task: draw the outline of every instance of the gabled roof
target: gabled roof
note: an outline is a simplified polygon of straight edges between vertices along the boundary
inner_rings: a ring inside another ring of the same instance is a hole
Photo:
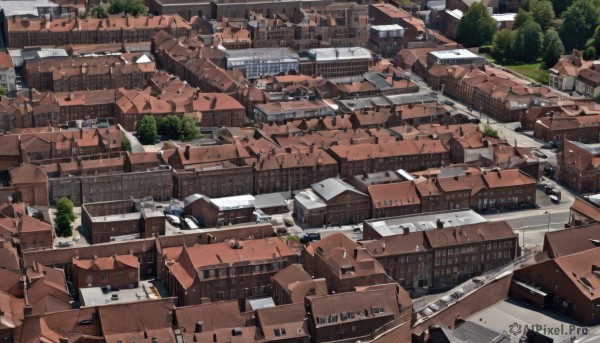
[[[135,268],[139,268],[139,262],[136,256],[132,255],[114,255],[116,256],[104,257],[100,257],[93,259],[79,259],[75,258],[72,260],[73,266],[81,269],[94,270],[113,270],[125,267]]]
[[[349,184],[337,178],[329,178],[320,182],[312,184],[310,187],[322,198],[327,201],[328,201],[347,191],[353,192],[360,195],[367,196],[365,193],[359,191],[355,188]]]

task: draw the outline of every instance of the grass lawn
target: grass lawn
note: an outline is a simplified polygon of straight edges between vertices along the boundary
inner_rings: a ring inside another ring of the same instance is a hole
[[[488,54],[485,55],[489,62],[501,65],[506,68],[530,78],[544,85],[547,85],[549,80],[549,71],[545,69],[542,69],[542,62],[540,61],[533,63],[526,64],[524,63],[509,63],[505,64],[496,62],[492,56]]]

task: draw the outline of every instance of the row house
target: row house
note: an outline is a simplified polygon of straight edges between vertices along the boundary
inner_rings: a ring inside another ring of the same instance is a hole
[[[600,153],[592,147],[582,143],[565,139],[557,151],[557,167],[556,174],[559,180],[565,183],[571,189],[580,193],[597,193],[600,189],[599,178]]]
[[[131,90],[120,88],[116,91],[116,120],[127,130],[135,130],[138,121],[147,115],[153,115],[156,119],[173,114],[180,116],[186,115],[192,115],[196,117],[201,127],[220,127],[224,126],[241,127],[246,124],[246,112],[244,106],[227,94],[194,92],[190,94],[165,92],[155,95],[151,87],[141,90]]]
[[[280,123],[287,120],[308,119],[316,117],[333,116],[335,111],[330,105],[320,100],[297,100],[299,101],[273,102],[265,104],[259,104],[254,107],[254,118],[257,122],[264,123],[273,122]]]
[[[600,257],[600,248],[595,248],[562,256],[519,269],[514,272],[509,294],[512,298],[524,301],[539,308],[550,307],[558,310],[572,318],[586,325],[596,325],[600,320],[600,301],[594,291],[596,287],[600,287],[597,276],[599,268],[597,262]]]
[[[578,196],[575,200],[570,209],[569,220],[566,226],[573,227],[583,226],[588,224],[600,222],[600,205],[598,204],[598,200],[596,196]]]
[[[416,230],[406,227],[400,233],[360,242],[367,250],[383,267],[388,275],[397,282],[413,296],[418,296],[433,291],[451,288],[473,277],[507,264],[519,256],[518,236],[505,221],[500,221],[449,227],[444,227],[444,223],[440,222],[439,227],[428,230]]]
[[[315,279],[303,269],[302,264],[291,264],[274,275],[271,280],[271,291],[272,297],[276,305],[280,305],[297,303],[304,303],[306,295],[325,295],[329,294],[326,279],[322,278]]]
[[[155,63],[145,55],[137,54],[125,54],[120,56],[113,55],[96,57],[55,57],[30,60],[25,63],[24,70],[24,80],[30,89],[34,89],[38,91],[69,92],[89,90],[115,89],[120,87],[131,88],[144,87],[157,71]]]
[[[151,16],[112,15],[105,19],[88,18],[82,19],[72,15],[61,18],[52,18],[48,19],[44,16],[35,19],[15,16],[4,22],[4,31],[6,35],[6,46],[12,48],[22,48],[27,46],[48,45],[48,41],[54,45],[120,43],[133,43],[149,41],[159,31],[164,30],[175,36],[188,36],[191,30],[191,24],[176,14],[171,15]]]
[[[8,242],[12,242],[18,247],[20,251],[47,249],[52,249],[54,245],[54,231],[51,225],[36,218],[29,216],[22,212],[17,212],[14,217],[0,218],[0,238]]]
[[[280,18],[268,18],[260,17],[253,20],[248,21],[247,27],[251,35],[253,48],[263,48],[286,47],[295,48],[296,28]]]
[[[547,88],[539,86],[529,86],[517,77],[499,69],[485,65],[480,67],[470,66],[436,64],[428,69],[425,79],[431,87],[442,91],[479,111],[488,115],[498,120],[507,122],[514,121],[520,121],[529,107],[538,106],[547,106],[555,102],[559,95]]]
[[[368,251],[342,233],[335,233],[319,241],[311,243],[302,252],[302,256],[305,268],[307,273],[316,278],[325,278],[330,292],[335,293],[352,292],[356,287],[367,286],[373,286],[387,283],[390,281],[383,268],[375,258],[368,253]]]
[[[374,70],[368,72],[363,75],[364,80],[359,82],[345,83],[337,83],[336,86],[339,98],[343,100],[367,97],[415,93],[420,89],[418,85],[404,76],[404,72],[394,67],[389,66],[385,68],[375,68],[381,71]]]
[[[170,294],[176,297],[180,306],[199,304],[205,301],[210,301],[253,298],[270,294],[270,278],[284,268],[299,261],[299,257],[278,237],[264,239],[236,240],[188,247],[182,246],[162,248],[162,254],[165,262],[163,268],[164,284]]]
[[[600,142],[600,114],[593,114],[591,115],[576,116],[564,115],[557,115],[541,118],[536,121],[533,126],[534,136],[548,142],[558,142],[566,140],[576,141],[587,144]]]
[[[141,200],[130,200],[86,203],[82,205],[81,224],[88,230],[92,244],[110,242],[125,237],[146,238],[157,237],[165,234],[165,217],[163,213],[157,210],[153,201]]]
[[[358,144],[342,146],[333,146],[329,148],[329,151],[339,164],[341,178],[348,178],[359,174],[402,169],[410,172],[443,166],[449,164],[449,152],[439,140],[427,139],[424,138],[417,140],[392,141],[376,144]]]
[[[74,258],[72,262],[73,268],[73,286],[77,289],[93,287],[100,287],[118,290],[118,289],[137,288],[139,281],[139,262],[137,256],[131,255],[116,255],[108,257],[98,257],[96,256],[92,259],[84,259]]]
[[[161,201],[173,199],[174,195],[174,178],[171,168],[164,167],[154,167],[147,170],[133,172],[123,171],[123,164],[117,164],[115,172],[101,174],[89,173],[85,175],[78,176],[70,174],[63,177],[57,176],[51,176],[48,180],[49,201],[53,206],[62,197],[68,198],[77,206],[89,202],[94,202],[126,200],[132,197],[138,199],[148,196]]]
[[[256,159],[248,160],[249,165],[251,162],[254,169],[254,193],[259,194],[295,190],[304,188],[312,184],[331,177],[337,177],[338,173],[338,166],[336,162],[328,153],[321,149],[314,149],[314,145],[310,150],[304,152],[292,151],[288,153],[280,152],[271,152],[259,154]]]

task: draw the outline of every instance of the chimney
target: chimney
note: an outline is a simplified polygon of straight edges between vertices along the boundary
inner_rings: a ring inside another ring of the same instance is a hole
[[[381,242],[382,252],[385,252],[386,246],[385,242],[383,242],[382,244]]]
[[[354,259],[357,260],[358,252],[358,248],[355,248],[354,251]]]
[[[314,149],[315,143],[311,143],[310,148],[310,150],[309,150],[311,154],[314,153]]]
[[[25,306],[24,309],[24,316],[31,316],[32,314],[33,309],[32,306]]]
[[[194,333],[201,333],[202,331],[203,325],[203,321],[197,321],[195,324],[195,328]]]
[[[217,98],[215,95],[211,100],[210,105],[210,109],[215,109],[216,107]]]
[[[442,221],[438,218],[436,222],[436,226],[438,229],[442,229],[444,226],[444,222]]]
[[[188,160],[190,159],[190,147],[191,149],[190,145],[186,145],[185,149],[184,154],[185,159]]]
[[[411,232],[410,231],[409,227],[403,227],[403,235],[407,235]]]

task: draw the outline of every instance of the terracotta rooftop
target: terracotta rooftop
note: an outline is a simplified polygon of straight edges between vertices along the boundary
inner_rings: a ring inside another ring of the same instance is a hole
[[[81,269],[92,270],[113,270],[118,269],[124,267],[139,268],[139,262],[136,256],[132,255],[114,255],[116,256],[104,257],[100,257],[92,259],[80,259],[74,258],[72,261],[73,266]]]
[[[524,185],[534,185],[538,182],[531,177],[521,171],[517,169],[505,169],[499,171],[493,172],[495,171],[484,173],[482,176],[486,184],[490,188],[495,188],[510,187]]]
[[[414,182],[408,181],[406,182],[400,182],[368,186],[368,193],[370,194],[373,208],[377,209],[402,206],[411,206],[420,204],[420,199],[417,193]]]
[[[600,246],[600,224],[590,224],[585,226],[572,228],[556,231],[546,233],[544,241],[544,251],[547,251],[554,258],[565,256],[595,248]]]

